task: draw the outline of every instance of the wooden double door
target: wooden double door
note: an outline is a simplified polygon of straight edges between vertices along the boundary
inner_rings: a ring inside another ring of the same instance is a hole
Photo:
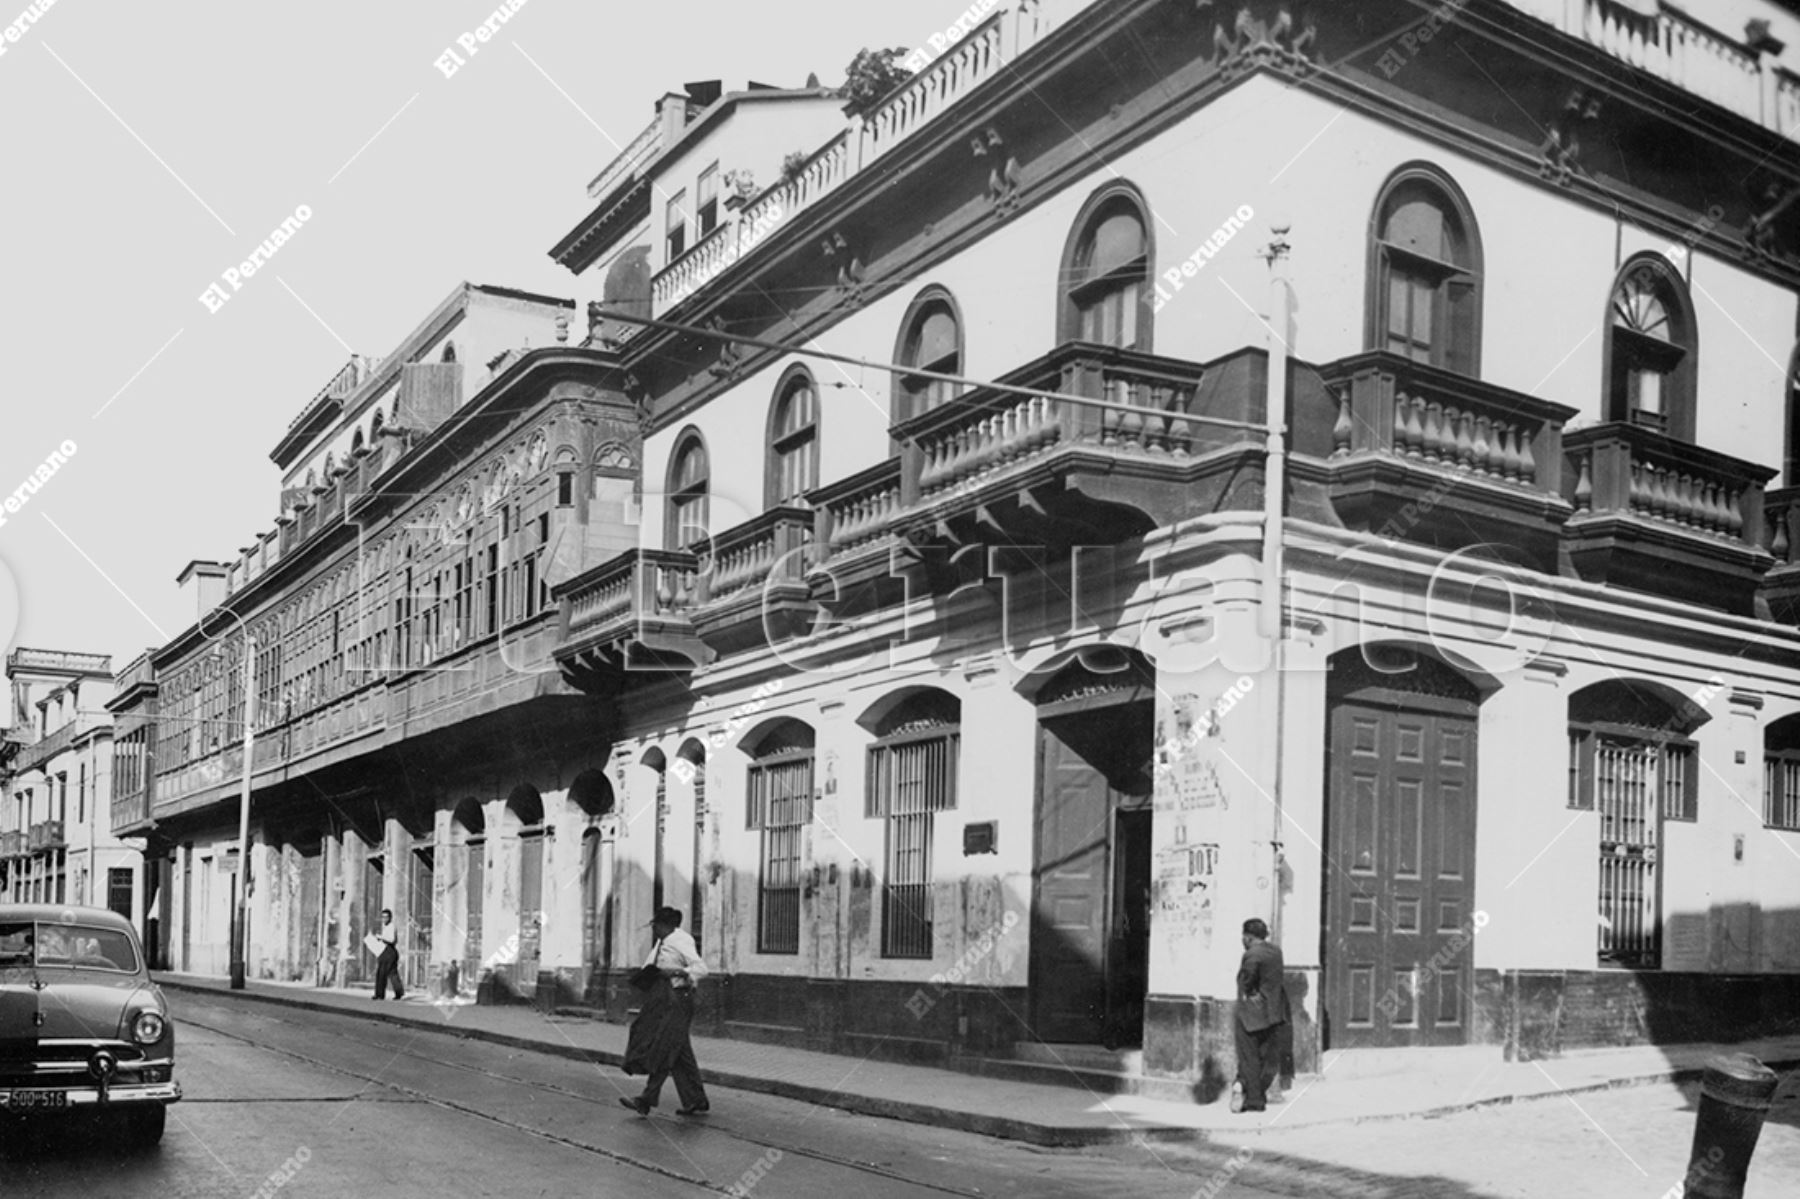
[[[1113,704],[1041,718],[1029,980],[1033,1033],[1044,1042],[1102,1044],[1114,1048],[1141,1044],[1148,971],[1152,872],[1150,804],[1154,714],[1151,702]]]
[[[1329,723],[1323,999],[1327,1048],[1466,1044],[1472,1008],[1477,725],[1475,692],[1448,668],[1421,657],[1410,670],[1387,677],[1354,672],[1332,698]]]

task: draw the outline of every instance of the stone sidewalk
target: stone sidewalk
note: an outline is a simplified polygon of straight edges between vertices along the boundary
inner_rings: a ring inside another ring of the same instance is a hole
[[[1232,1114],[1224,1102],[1202,1105],[1034,1083],[696,1035],[694,1046],[707,1083],[872,1115],[1048,1146],[1091,1145],[1166,1140],[1243,1144],[1248,1135],[1274,1150],[1284,1129],[1441,1115],[1518,1102],[1695,1078],[1709,1057],[1718,1052],[1749,1052],[1772,1066],[1800,1064],[1800,1036],[1730,1045],[1697,1044],[1582,1052],[1545,1062],[1509,1064],[1492,1048],[1329,1054],[1321,1075],[1299,1079],[1284,1100],[1262,1114]],[[531,1007],[434,1003],[413,994],[403,1001],[376,1001],[366,992],[254,980],[237,993],[223,979],[160,972],[155,980],[169,992],[179,1022],[182,993],[352,1015],[615,1067],[622,1061],[627,1026],[582,1017],[547,1015]]]

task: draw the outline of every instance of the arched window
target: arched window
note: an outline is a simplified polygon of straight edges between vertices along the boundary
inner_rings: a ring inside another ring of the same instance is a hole
[[[1691,734],[1710,717],[1702,703],[1682,696],[1667,685],[1612,679],[1575,692],[1569,699],[1569,807],[1597,812],[1599,841],[1598,956],[1600,962],[1656,968],[1660,963],[1661,927],[1659,865],[1665,821],[1697,821],[1698,751]]]
[[[709,535],[709,467],[706,446],[697,430],[688,428],[677,440],[668,475],[666,510],[665,548],[677,549]]]
[[[938,373],[961,374],[963,366],[962,322],[953,297],[944,288],[933,286],[922,291],[908,307],[894,352],[894,361],[904,366]],[[895,424],[929,411],[961,393],[962,385],[900,373],[895,377]]]
[[[1696,417],[1694,384],[1697,350],[1693,310],[1684,282],[1661,254],[1645,253],[1625,262],[1610,296],[1605,353],[1608,390],[1606,400],[1607,419],[1644,425],[1682,441],[1694,441]]]
[[[746,740],[745,749],[751,759],[747,780],[747,829],[761,831],[758,889],[758,953],[798,954],[803,863],[802,834],[812,817],[815,733],[809,725],[790,718],[775,721]]]
[[[812,375],[803,368],[795,367],[782,377],[771,409],[767,437],[768,455],[765,474],[765,506],[803,502],[804,494],[818,486],[819,464],[819,408],[817,387]]]
[[[1061,305],[1058,341],[1077,340],[1148,351],[1151,347],[1150,309],[1145,303],[1153,253],[1145,205],[1136,190],[1128,184],[1113,184],[1099,190],[1084,207],[1064,252],[1058,291]]]
[[[1402,168],[1391,177],[1380,193],[1371,221],[1367,346],[1472,376],[1480,372],[1481,246],[1472,211],[1454,182],[1435,168],[1419,162]]]
[[[1764,822],[1767,827],[1800,831],[1800,712],[1771,722],[1765,728]]]
[[[945,691],[926,688],[910,694],[870,723],[876,739],[869,749],[865,816],[885,821],[884,883],[882,897],[882,956],[892,958],[931,958],[933,954],[933,848],[936,812],[956,808],[960,729],[960,701]]]

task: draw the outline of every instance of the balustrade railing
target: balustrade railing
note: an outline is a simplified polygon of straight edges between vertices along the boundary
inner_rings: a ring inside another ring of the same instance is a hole
[[[1765,537],[1764,544],[1774,558],[1776,567],[1800,566],[1800,487],[1790,487],[1766,492],[1764,499]]]
[[[1022,464],[1056,448],[1081,444],[1113,451],[1183,459],[1202,447],[1222,442],[1217,427],[1191,419],[1201,369],[1191,364],[1099,346],[1071,343],[1002,380],[1010,385],[1043,392],[1033,397],[995,389],[972,389],[894,427],[893,434],[903,444],[903,497],[908,505],[945,494],[995,471]],[[1108,402],[1109,408],[1082,402],[1077,397]]]
[[[1403,458],[1556,494],[1561,481],[1563,425],[1575,410],[1422,364],[1388,352],[1378,351],[1357,355],[1326,366],[1320,373],[1335,395],[1338,408],[1331,439],[1333,459],[1369,452]]]
[[[1666,4],[1652,14],[1618,0],[1512,0],[1513,6],[1644,71],[1788,137],[1800,137],[1800,96],[1794,95],[1793,78],[1745,44]]]
[[[860,166],[867,166],[1003,68],[1009,57],[1002,40],[1011,14],[997,11],[930,63],[869,114],[862,125]]]
[[[696,557],[684,551],[639,550],[629,550],[558,592],[568,611],[567,641],[594,635],[619,622],[655,619],[670,620],[685,618],[698,603],[699,585]]]
[[[1564,438],[1569,467],[1564,481],[1577,518],[1590,514],[1627,514],[1760,549],[1764,543],[1764,485],[1775,471],[1671,439],[1653,431],[1623,423],[1605,423],[1570,433]]]
[[[660,113],[625,148],[588,187],[589,197],[596,199],[604,198],[619,183],[655,154],[662,146],[662,119]]]
[[[652,282],[652,294],[655,311],[660,312],[676,304],[689,293],[717,273],[735,257],[739,226],[737,222],[728,221],[714,229],[678,258],[656,274]]]
[[[809,509],[782,506],[769,510],[752,520],[720,534],[704,548],[699,548],[697,604],[702,606],[761,588],[769,579],[799,583],[806,572],[805,549],[811,542],[815,517]]]
[[[901,512],[901,460],[891,457],[873,467],[808,494],[815,511],[815,541],[823,556],[833,556],[854,551],[878,542],[890,532],[894,520]]]
[[[946,110],[993,78],[1095,0],[1024,0],[1012,8],[997,11],[928,63],[886,100],[811,155],[792,176],[774,183],[746,205],[736,225],[738,238],[760,237],[829,194],[942,115]],[[653,279],[653,310],[659,315],[710,277],[689,251]],[[729,253],[748,252],[751,242],[729,241]]]

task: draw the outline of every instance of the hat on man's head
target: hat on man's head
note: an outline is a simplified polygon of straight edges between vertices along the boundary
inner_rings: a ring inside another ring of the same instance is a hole
[[[667,906],[657,908],[651,924],[664,924],[674,928],[679,928],[683,922],[683,914],[680,910]]]

